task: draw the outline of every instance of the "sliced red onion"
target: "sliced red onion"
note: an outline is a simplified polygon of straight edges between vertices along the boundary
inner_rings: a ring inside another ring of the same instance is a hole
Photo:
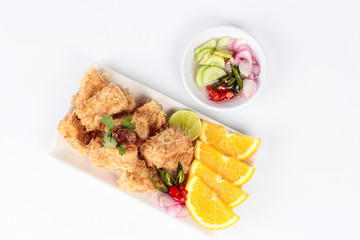
[[[189,214],[188,210],[186,206],[183,206],[183,207],[178,213],[176,217],[179,218],[184,218],[188,216]]]
[[[235,61],[236,61],[240,59],[242,60],[245,59],[252,65],[252,61],[251,52],[247,50],[243,50],[241,51],[236,53],[235,58],[234,56]]]
[[[253,73],[250,73],[249,76],[245,77],[248,79],[253,80],[255,79]],[[243,78],[243,75],[242,76]]]
[[[231,63],[232,63],[231,59],[228,59],[226,62],[225,67],[224,65],[224,70],[228,73],[232,70],[231,67]]]
[[[249,60],[244,59],[240,62],[239,67],[239,69],[242,74],[247,77],[251,72],[251,62],[247,61]]]
[[[180,203],[176,201],[172,198],[173,197],[167,194],[166,194],[162,196],[161,196],[159,200],[161,208],[162,207],[169,207],[173,206],[180,205]]]
[[[184,206],[180,204],[180,205],[171,206],[167,208],[168,213],[172,216],[175,217],[177,217],[179,213],[184,207]]]
[[[252,73],[254,77],[253,79],[257,78],[259,76],[260,72],[260,67],[258,63],[254,63],[252,66],[252,68],[251,73]]]
[[[230,41],[229,39],[228,48],[230,50],[235,52],[239,51],[237,49],[242,45],[247,45],[247,41],[244,39],[230,39],[234,41]]]
[[[244,100],[245,100],[251,97],[256,93],[258,85],[254,80],[246,79],[244,79],[243,82],[243,88],[239,93],[241,99]]]
[[[156,193],[152,195],[153,199],[156,204],[156,205],[160,206],[160,198],[164,195],[166,195],[166,193],[163,193],[159,191],[156,192]]]
[[[234,51],[233,47],[235,42],[238,40],[236,39],[231,38],[229,41],[227,46],[228,50],[233,51]]]
[[[238,53],[243,51],[247,51],[250,53],[250,57],[252,55],[251,52],[252,52],[250,46],[247,44],[242,44],[238,46],[235,52]]]

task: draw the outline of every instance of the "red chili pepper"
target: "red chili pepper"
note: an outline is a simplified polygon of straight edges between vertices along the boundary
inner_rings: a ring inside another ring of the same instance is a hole
[[[209,96],[211,99],[216,92],[217,94],[216,90],[211,90],[213,91],[210,91]]]
[[[174,195],[173,198],[175,201],[180,202],[181,200],[184,196],[183,195],[179,193],[179,194]]]
[[[182,192],[182,190],[185,190],[185,184],[181,183],[179,184],[179,188]]]
[[[170,186],[169,190],[169,194],[172,196],[174,196],[178,194],[181,194],[181,191],[175,186],[177,185],[173,185],[171,186]]]
[[[217,101],[221,101],[225,100],[225,95],[223,91],[219,93],[219,100]]]
[[[206,87],[207,90],[212,90],[213,88],[213,86],[211,85],[209,85],[207,86]]]
[[[218,92],[215,92],[212,96],[211,98],[215,101],[219,101],[220,97],[220,96]]]
[[[186,196],[188,192],[188,191],[184,189],[185,190],[181,190],[181,194],[184,196]]]
[[[224,94],[226,99],[231,99],[235,97],[235,96],[234,92],[230,90],[226,90]]]
[[[180,203],[184,204],[186,202],[187,198],[184,196],[180,199]]]

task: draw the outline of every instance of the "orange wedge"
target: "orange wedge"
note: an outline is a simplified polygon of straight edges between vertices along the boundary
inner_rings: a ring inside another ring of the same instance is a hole
[[[198,140],[195,145],[195,158],[209,167],[214,171],[219,174],[230,182],[237,186],[241,186],[249,180],[253,174],[256,169],[234,158],[224,156],[219,152],[208,145]]]
[[[216,193],[211,190],[197,175],[191,177],[186,186],[186,190],[188,191],[186,203],[189,212],[196,222],[197,222],[202,226],[208,229],[215,230],[222,229],[230,226],[238,221],[239,217],[218,197]]]
[[[238,187],[226,180],[220,175],[214,172],[208,167],[204,163],[197,161],[199,160],[194,160],[190,168],[189,177],[196,175],[202,179],[209,187],[217,193],[220,198],[228,207],[233,208],[237,206],[243,202],[248,196],[248,194]]]
[[[241,160],[243,160],[250,156],[258,147],[260,143],[261,139],[256,138],[236,133],[232,133],[222,126],[218,125],[202,120],[202,129],[199,137],[201,141],[207,144],[229,157],[232,157]]]

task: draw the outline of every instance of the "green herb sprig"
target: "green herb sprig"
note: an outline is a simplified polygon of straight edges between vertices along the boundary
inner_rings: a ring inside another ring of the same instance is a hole
[[[108,130],[105,134],[104,137],[104,144],[103,142],[104,147],[107,147],[118,148],[119,152],[119,153],[121,156],[125,154],[126,148],[119,145],[116,140],[111,136],[114,125],[114,122],[113,117],[110,116],[106,114],[103,114],[102,117],[102,123],[107,126]],[[123,119],[123,128],[126,128],[130,130],[134,130],[136,127],[136,123],[131,123],[132,119],[130,115],[128,115],[124,121]]]
[[[103,142],[104,147],[107,147],[118,148],[119,152],[119,153],[121,156],[125,154],[126,148],[119,145],[115,139],[111,136],[112,131],[114,126],[113,125],[113,118],[110,116],[106,114],[103,114],[102,117],[102,123],[107,126],[108,130],[105,134],[104,137],[104,144]]]

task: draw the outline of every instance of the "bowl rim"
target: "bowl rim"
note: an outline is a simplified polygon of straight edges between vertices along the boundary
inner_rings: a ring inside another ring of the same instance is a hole
[[[199,34],[189,43],[185,49],[184,53],[182,54],[181,65],[181,75],[182,81],[187,91],[196,102],[205,107],[212,110],[219,111],[228,111],[238,109],[246,105],[250,102],[252,102],[256,95],[258,95],[262,89],[267,75],[267,59],[263,48],[255,38],[247,32],[240,28],[234,26],[228,25],[223,25],[225,26],[220,26],[209,29]],[[185,75],[185,64],[186,56],[189,51],[194,51],[190,47],[204,35],[208,34],[210,32],[215,32],[224,29],[232,29],[236,31],[240,31],[247,35],[247,40],[249,39],[257,45],[260,51],[257,55],[262,54],[264,62],[263,60],[261,67],[262,75],[262,79],[261,83],[258,88],[256,93],[252,97],[248,99],[244,102],[238,105],[229,107],[220,107],[212,106],[200,100],[190,89],[186,80]]]

